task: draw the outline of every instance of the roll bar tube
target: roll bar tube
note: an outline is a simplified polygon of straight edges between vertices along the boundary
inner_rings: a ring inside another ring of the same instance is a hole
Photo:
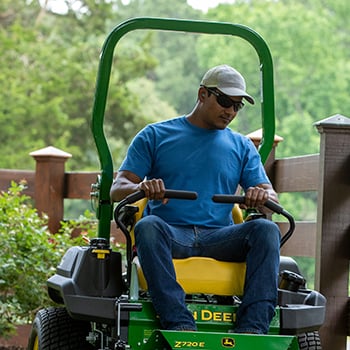
[[[110,78],[114,50],[118,42],[123,36],[131,31],[140,29],[159,30],[208,34],[218,34],[236,36],[243,38],[251,44],[255,49],[260,60],[261,82],[261,107],[263,138],[259,150],[263,163],[265,162],[272,148],[274,140],[275,128],[274,93],[273,76],[273,68],[272,59],[269,48],[263,38],[257,33],[248,27],[240,24],[214,22],[206,21],[195,21],[175,19],[157,18],[133,18],[122,23],[113,29],[106,39],[102,48],[97,76],[91,128],[101,164],[101,178],[100,176],[97,216],[99,220],[98,236],[109,239],[110,235],[110,221],[112,216],[113,206],[110,200],[109,192],[113,179],[113,162],[103,128],[105,110]]]

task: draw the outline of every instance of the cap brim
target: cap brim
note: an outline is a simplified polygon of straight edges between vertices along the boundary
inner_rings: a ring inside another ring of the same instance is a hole
[[[228,87],[224,88],[216,87],[225,94],[229,96],[241,96],[247,100],[250,104],[255,104],[254,98],[245,92],[245,91],[238,88]]]

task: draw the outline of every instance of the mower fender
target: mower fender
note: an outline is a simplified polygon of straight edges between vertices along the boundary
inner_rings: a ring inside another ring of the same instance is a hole
[[[120,253],[104,250],[102,256],[97,255],[101,251],[88,247],[71,247],[64,256],[57,269],[56,274],[49,278],[47,282],[49,295],[54,302],[64,304],[69,314],[72,318],[90,321],[109,323],[115,324],[116,314],[115,306],[117,298],[122,294],[123,287],[121,261],[121,257]]]

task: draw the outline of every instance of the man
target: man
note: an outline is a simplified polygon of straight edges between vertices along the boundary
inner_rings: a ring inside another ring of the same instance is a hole
[[[196,330],[196,324],[185,303],[185,293],[176,281],[172,258],[186,258],[192,256],[203,256],[225,261],[247,262],[247,266],[244,297],[237,313],[237,326],[234,332],[263,334],[267,333],[277,300],[277,281],[279,262],[279,248],[280,234],[276,224],[264,219],[250,221],[237,225],[232,223],[231,213],[232,205],[212,203],[212,194],[235,194],[238,184],[245,190],[245,207],[261,208],[267,199],[278,200],[261,163],[260,157],[251,141],[241,135],[230,130],[228,126],[244,105],[243,99],[254,105],[254,99],[246,93],[245,80],[238,71],[228,65],[220,65],[209,70],[202,79],[194,109],[188,115],[149,125],[136,135],[130,146],[111,189],[111,199],[119,201],[129,194],[142,189],[149,200],[143,218],[136,224],[135,235],[137,250],[155,310],[159,315],[162,327],[173,330]],[[195,201],[164,199],[165,189],[197,191],[199,198]]]

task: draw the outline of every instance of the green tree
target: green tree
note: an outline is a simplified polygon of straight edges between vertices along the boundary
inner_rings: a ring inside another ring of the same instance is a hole
[[[17,168],[32,168],[35,163],[27,156],[29,152],[48,145],[54,145],[73,154],[75,158],[67,165],[72,169],[89,169],[98,167],[97,157],[90,129],[90,123],[99,53],[107,31],[107,18],[113,17],[112,6],[109,1],[102,8],[93,1],[82,3],[79,11],[69,10],[65,16],[52,13],[33,2],[21,7],[24,11],[15,12],[19,8],[19,0],[7,3],[9,7],[0,16],[0,39],[3,54],[0,59],[1,66],[6,68],[0,72],[0,82],[6,87],[0,97],[0,126],[4,157],[0,161],[0,167]],[[128,89],[126,82],[142,76],[145,71],[154,67],[155,61],[149,53],[151,47],[149,41],[153,38],[146,38],[137,46],[128,45],[126,40],[127,53],[119,59],[118,66],[122,69],[113,71],[109,105],[106,114],[106,127],[116,139],[120,139],[127,143],[145,118],[143,112],[143,107],[139,102],[139,91],[134,92]],[[109,9],[103,13],[102,9]]]
[[[326,4],[321,0],[298,2],[287,0],[272,2],[264,0],[238,1],[233,4],[222,4],[204,14],[188,6],[185,0],[170,3],[165,0],[150,1],[133,0],[126,4],[121,1],[66,0],[67,12],[61,15],[51,12],[52,1],[47,1],[45,7],[41,7],[38,1],[4,0],[0,6],[0,43],[2,50],[0,80],[4,88],[0,98],[0,126],[4,157],[0,161],[0,167],[21,168],[32,168],[35,164],[28,156],[29,151],[52,144],[75,155],[67,166],[72,169],[96,169],[98,163],[89,125],[100,49],[107,33],[116,25],[127,18],[141,16],[152,16],[201,19],[241,23],[250,26],[263,36],[271,49],[274,62],[277,127],[276,132],[284,137],[284,142],[278,149],[278,156],[293,156],[318,151],[318,140],[312,123],[335,113],[345,113],[349,104],[347,93],[349,89],[349,25],[346,15],[349,9],[349,1],[337,0]],[[254,50],[240,38],[147,31],[130,33],[118,43],[112,74],[106,116],[106,131],[117,164],[130,139],[143,125],[153,120],[170,118],[176,113],[187,113],[193,106],[200,77],[211,65],[226,62],[237,67],[246,77],[249,91],[260,101],[259,63]],[[246,107],[232,126],[246,134],[260,127],[260,104]]]
[[[152,43],[152,53],[157,62],[156,66],[147,72],[146,77],[150,80],[154,81],[155,87],[160,97],[174,107],[177,113],[187,113],[192,108],[196,98],[196,91],[202,71],[198,63],[198,59],[196,49],[196,43],[198,36],[193,34],[162,31],[156,31],[152,33],[154,39]],[[201,19],[203,15],[200,11],[194,9],[187,4],[186,0],[171,2],[164,0],[145,1],[141,0],[132,0],[128,5],[124,5],[118,0],[118,12],[122,17],[123,20],[133,17],[146,17],[144,16],[185,19]],[[161,110],[153,117],[156,119],[161,115],[162,119],[167,119],[172,116],[164,115]],[[132,37],[136,36],[133,32]]]

